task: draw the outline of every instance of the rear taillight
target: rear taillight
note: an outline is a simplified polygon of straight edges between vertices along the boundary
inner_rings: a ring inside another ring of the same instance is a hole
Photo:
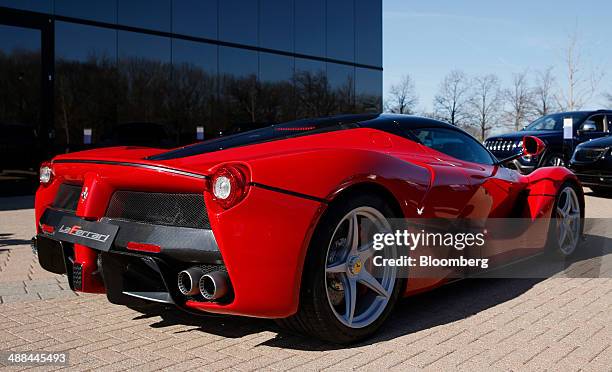
[[[40,183],[45,185],[48,184],[52,181],[54,173],[50,163],[43,163],[40,168],[39,177]]]
[[[245,171],[238,167],[234,166],[224,166],[214,173],[211,179],[210,188],[215,201],[221,205],[225,210],[235,205],[239,202],[246,196],[247,188],[247,181]]]

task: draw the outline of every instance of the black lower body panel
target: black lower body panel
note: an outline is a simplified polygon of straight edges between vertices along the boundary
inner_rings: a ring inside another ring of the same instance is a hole
[[[87,229],[95,233],[98,224],[118,226],[118,230],[109,250],[92,248],[97,254],[95,273],[101,277],[108,300],[113,303],[130,306],[140,306],[154,302],[172,304],[187,310],[182,304],[188,300],[204,300],[196,296],[183,296],[178,289],[178,272],[193,266],[201,266],[205,272],[226,270],[219,250],[211,230],[167,226],[153,225],[136,222],[103,218],[99,221],[88,221]],[[62,234],[47,233],[43,232],[36,237],[35,242],[41,266],[46,270],[60,274],[67,274],[72,290],[81,290],[83,280],[80,263],[74,261],[74,243],[62,241]],[[57,229],[70,219],[70,225],[81,224],[72,212],[51,209],[46,210],[39,222]],[[129,241],[159,246],[160,252],[146,252],[130,250],[128,246]]]

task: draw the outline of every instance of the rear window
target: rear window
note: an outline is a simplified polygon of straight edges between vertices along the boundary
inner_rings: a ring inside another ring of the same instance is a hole
[[[218,151],[226,149],[301,136],[346,129],[355,127],[357,122],[371,119],[371,116],[359,115],[347,116],[313,120],[309,119],[299,120],[280,124],[272,125],[262,128],[218,138],[183,147],[167,152],[150,157],[151,160],[167,160]]]

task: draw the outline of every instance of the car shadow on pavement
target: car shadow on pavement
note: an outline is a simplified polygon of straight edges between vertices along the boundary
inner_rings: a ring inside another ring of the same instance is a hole
[[[24,196],[0,197],[0,211],[7,211],[27,209],[34,209],[34,195],[26,195]],[[0,195],[8,195],[1,192],[0,191]]]
[[[594,198],[601,198],[608,199],[612,198],[612,187],[609,192],[601,194],[601,193],[598,194],[592,191],[586,191],[585,189],[584,195],[586,196],[590,196]]]
[[[18,239],[10,238],[15,234],[9,233],[0,233],[0,251],[5,250],[9,250],[12,248],[8,248],[12,246],[23,245],[29,245],[31,242],[31,240],[22,239]]]
[[[554,265],[548,265],[549,259],[543,255],[529,260],[521,264],[508,267],[512,274],[500,273],[487,278],[472,278],[458,281],[425,293],[402,299],[397,304],[395,309],[378,333],[364,342],[347,346],[328,343],[300,335],[289,333],[281,329],[272,320],[230,316],[196,316],[178,311],[173,307],[153,306],[146,309],[138,309],[142,314],[136,318],[160,317],[159,321],[153,323],[150,327],[158,328],[181,325],[194,327],[179,332],[203,332],[230,338],[239,338],[262,332],[275,332],[276,335],[260,344],[272,347],[300,350],[319,351],[349,348],[367,345],[389,340],[405,335],[429,329],[438,326],[462,320],[515,298],[530,290],[536,284],[552,276],[569,277],[612,277],[612,239],[600,236],[588,235],[576,255],[570,260]],[[517,275],[522,277],[513,277],[504,275]]]

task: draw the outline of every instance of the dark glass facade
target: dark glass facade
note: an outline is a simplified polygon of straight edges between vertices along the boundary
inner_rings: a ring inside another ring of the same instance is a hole
[[[106,145],[129,144],[169,147],[196,141],[198,129],[204,128],[204,137],[209,138],[272,123],[307,117],[380,110],[382,91],[382,0],[108,0],[0,0],[0,120],[3,130],[19,134],[20,142],[35,141],[41,154],[31,164],[56,153]],[[18,151],[3,143],[2,152]]]

